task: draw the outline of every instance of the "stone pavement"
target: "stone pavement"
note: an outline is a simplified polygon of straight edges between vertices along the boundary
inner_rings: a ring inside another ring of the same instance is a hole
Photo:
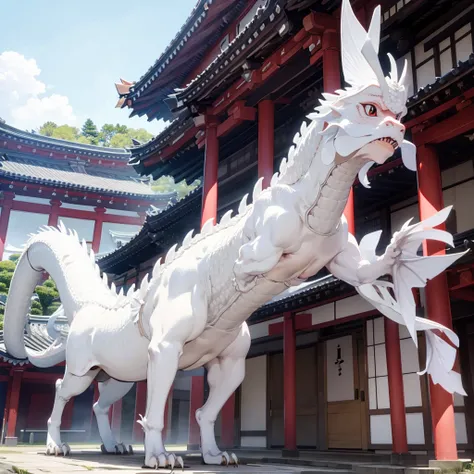
[[[96,474],[111,474],[111,471],[120,471],[116,474],[144,474],[148,472],[158,472],[151,469],[143,469],[142,465],[144,457],[143,451],[138,451],[133,455],[104,455],[100,453],[99,449],[95,449],[91,446],[71,446],[72,452],[68,457],[45,456],[42,446],[28,445],[16,447],[0,447],[0,474],[16,472],[22,474],[59,474],[76,473],[90,471]],[[215,466],[205,466],[201,464],[200,456],[191,454],[185,457],[185,474],[203,473],[210,474],[228,472],[232,473],[281,474],[346,474],[350,471],[322,467],[308,466],[293,466],[289,464],[281,465],[269,463],[260,464],[257,459],[253,462],[250,458],[246,463],[239,466],[238,471],[234,471],[234,467]],[[159,471],[169,473],[170,469],[162,469]],[[176,474],[182,469],[175,469]]]

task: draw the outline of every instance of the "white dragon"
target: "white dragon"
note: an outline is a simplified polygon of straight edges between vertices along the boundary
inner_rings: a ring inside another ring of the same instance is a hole
[[[162,437],[165,403],[177,371],[206,366],[210,392],[206,404],[195,413],[200,428],[202,456],[206,464],[238,464],[235,454],[220,451],[215,441],[214,425],[220,409],[244,379],[245,361],[251,342],[246,320],[254,311],[293,284],[297,286],[326,266],[337,277],[355,286],[359,293],[390,319],[407,326],[416,344],[416,330],[427,331],[427,373],[448,391],[464,394],[459,374],[453,370],[458,338],[450,329],[416,316],[411,287],[421,287],[459,258],[462,254],[428,257],[417,256],[417,250],[424,239],[435,239],[452,245],[452,235],[432,228],[445,221],[449,208],[418,224],[406,224],[394,235],[383,256],[376,257],[375,252],[380,232],[364,237],[360,246],[348,231],[343,211],[356,175],[367,186],[367,171],[373,163],[383,164],[400,145],[405,166],[416,169],[415,146],[404,140],[405,127],[399,121],[406,112],[406,66],[399,79],[395,62],[391,56],[391,75],[385,78],[378,59],[380,28],[380,7],[375,10],[368,32],[357,21],[348,0],[342,1],[341,34],[343,73],[350,87],[324,96],[324,100],[294,138],[294,143],[268,188],[262,191],[262,181],[257,181],[250,206],[245,196],[235,217],[228,211],[217,225],[209,220],[195,238],[190,231],[179,250],[176,245],[169,250],[164,263],[157,262],[150,280],[146,276],[138,290],[119,295],[102,280],[93,256],[71,231],[46,228],[30,239],[13,276],[5,313],[4,338],[8,352],[18,358],[26,358],[41,368],[66,360],[65,376],[57,382],[54,406],[48,425],[47,454],[69,453],[69,447],[60,440],[60,419],[66,402],[86,389],[99,376],[100,399],[93,406],[105,452],[125,451],[111,433],[107,414],[110,405],[125,395],[135,381],[148,380],[147,409],[140,422],[145,433],[145,465],[154,468],[184,464],[181,458],[166,451]],[[70,327],[67,337],[60,336],[44,353],[28,351],[23,341],[30,296],[44,270],[55,280]],[[393,283],[376,280],[386,274],[391,275]],[[442,331],[452,342],[452,346],[436,335]]]

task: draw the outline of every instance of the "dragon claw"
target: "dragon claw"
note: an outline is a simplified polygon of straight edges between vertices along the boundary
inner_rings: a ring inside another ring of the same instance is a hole
[[[71,450],[68,444],[67,443],[63,443],[59,445],[53,442],[51,442],[47,444],[46,453],[46,455],[62,456],[66,456],[70,454]]]

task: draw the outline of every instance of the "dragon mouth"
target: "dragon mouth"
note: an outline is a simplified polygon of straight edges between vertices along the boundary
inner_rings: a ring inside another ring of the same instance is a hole
[[[392,138],[390,137],[385,137],[372,141],[375,142],[380,142],[387,143],[392,146],[393,150],[396,150],[399,146],[398,142]]]

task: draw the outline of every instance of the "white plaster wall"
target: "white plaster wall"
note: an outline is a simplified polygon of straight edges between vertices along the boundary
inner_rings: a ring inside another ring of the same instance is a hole
[[[107,208],[107,214],[118,215],[120,215],[132,217],[139,217],[138,213],[134,211],[130,211],[124,210]]]
[[[397,60],[397,66],[400,75],[404,67],[405,60],[407,64],[407,78],[406,85],[408,92],[408,97],[411,97],[414,93],[413,77],[412,68],[412,61],[411,54],[410,52]]]
[[[419,221],[419,214],[418,203],[412,204],[399,210],[391,212],[391,225],[392,233],[396,231],[400,230],[404,223],[413,217],[412,223],[415,223]]]
[[[392,437],[390,419],[390,415],[370,415],[370,438],[372,444],[392,444]]]
[[[347,317],[370,311],[374,309],[367,301],[358,295],[350,297],[335,302],[336,308],[336,319]]]
[[[267,406],[267,355],[246,359],[246,376],[241,387],[241,431],[261,431],[266,430]]]
[[[424,444],[425,442],[424,430],[423,417],[422,413],[410,413],[406,415],[407,433],[407,438],[408,444]]]
[[[6,237],[5,250],[3,257],[4,261],[12,254],[17,252],[8,252],[7,247],[20,248],[26,243],[29,238],[27,235],[37,233],[40,227],[47,224],[48,220],[48,214],[42,214],[19,211],[11,210]]]
[[[466,424],[466,418],[465,413],[455,413],[455,424],[456,440],[458,444],[465,444],[468,442]]]
[[[266,448],[267,439],[263,436],[249,437],[251,436],[242,436],[241,439],[241,446],[243,447],[262,448]]]
[[[471,33],[456,43],[456,59],[459,61],[466,61],[473,50],[472,45],[472,40]],[[470,25],[468,24],[462,28],[455,33],[455,38],[456,40],[462,36],[470,30]]]
[[[100,242],[99,253],[108,253],[116,249],[116,245],[111,236],[110,233],[111,230],[121,232],[131,233],[135,234],[140,230],[141,226],[135,225],[112,223],[104,222],[102,228],[101,240]]]
[[[456,232],[463,232],[472,229],[474,226],[474,214],[472,211],[472,203],[474,200],[474,181],[469,181],[464,183],[443,191],[444,206],[453,205],[456,213]]]
[[[63,222],[66,228],[76,230],[81,241],[83,238],[87,242],[91,242],[93,238],[93,233],[95,222],[92,220],[87,220],[74,218],[64,217],[60,217],[59,222]]]
[[[308,311],[305,311],[305,313],[310,313],[312,316],[312,325],[320,324],[331,321],[335,320],[335,303],[331,303],[329,304],[323,305],[312,309]]]
[[[62,203],[61,208],[68,209],[78,210],[90,212],[95,213],[95,206],[88,206],[79,204],[67,203]]]
[[[255,324],[249,326],[249,330],[251,337],[252,340],[255,339],[268,336],[269,335],[269,331],[268,329],[270,324],[278,323],[283,321],[282,317],[278,318],[277,318],[270,320]]]
[[[43,204],[50,205],[50,200],[51,199],[28,196],[20,195],[15,195],[14,201],[26,202],[31,203]]]

